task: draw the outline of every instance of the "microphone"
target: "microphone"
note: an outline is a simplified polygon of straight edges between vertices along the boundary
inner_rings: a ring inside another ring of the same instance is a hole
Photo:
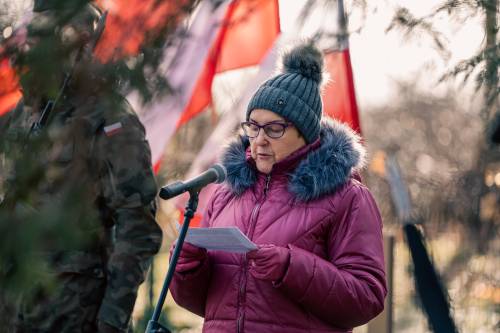
[[[191,179],[184,182],[178,181],[161,188],[159,195],[161,199],[167,200],[188,191],[198,191],[205,186],[211,183],[221,183],[225,180],[227,173],[225,168],[220,164],[215,164],[207,170],[196,177]]]

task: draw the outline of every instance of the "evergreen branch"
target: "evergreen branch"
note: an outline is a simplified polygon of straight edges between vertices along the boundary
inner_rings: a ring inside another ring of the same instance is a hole
[[[435,29],[433,25],[429,20],[430,16],[419,18],[415,17],[407,8],[399,7],[396,11],[389,25],[385,31],[388,32],[398,29],[402,32],[404,36],[409,37],[413,35],[420,35],[419,32],[422,32],[431,36],[437,49],[445,59],[449,57],[449,52],[445,45],[447,41],[443,34]]]
[[[481,50],[474,56],[468,59],[461,61],[450,70],[444,74],[439,79],[439,83],[456,77],[461,74],[465,75],[462,81],[463,86],[469,80],[475,69],[483,63],[487,64],[490,60],[494,66],[490,67],[497,69],[500,64],[500,60],[498,56],[500,49],[500,44],[498,44],[493,47]],[[494,87],[486,92],[487,104],[490,106],[499,95],[500,89],[498,86],[498,77],[494,71],[490,70],[485,66],[475,77],[475,88],[476,92],[484,86]]]

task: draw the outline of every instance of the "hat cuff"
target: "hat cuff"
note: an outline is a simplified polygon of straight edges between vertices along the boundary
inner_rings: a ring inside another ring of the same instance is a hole
[[[286,90],[277,87],[261,86],[251,100],[247,108],[246,119],[248,120],[251,112],[255,109],[265,109],[273,112],[283,117],[294,124],[294,125],[304,137],[308,144],[318,138],[320,129],[320,120],[310,106],[301,99]]]

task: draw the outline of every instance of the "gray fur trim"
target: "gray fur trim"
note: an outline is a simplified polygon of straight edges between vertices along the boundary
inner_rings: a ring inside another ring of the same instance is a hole
[[[242,194],[245,190],[253,185],[258,177],[255,170],[246,160],[246,147],[248,147],[249,143],[248,139],[244,136],[239,136],[229,144],[222,157],[222,163],[226,169],[227,173],[226,182],[230,185],[231,191],[237,195]]]
[[[329,120],[322,120],[321,125],[321,144],[319,148],[309,153],[289,175],[288,189],[300,201],[310,201],[335,192],[348,181],[353,172],[361,170],[365,161],[365,150],[360,141],[360,137],[348,126],[337,121]],[[246,139],[239,138],[230,144],[223,155],[222,163],[226,167],[228,175],[227,183],[234,194],[239,195],[254,184],[257,178],[257,172],[253,166],[246,161],[246,155],[245,151],[249,144]]]

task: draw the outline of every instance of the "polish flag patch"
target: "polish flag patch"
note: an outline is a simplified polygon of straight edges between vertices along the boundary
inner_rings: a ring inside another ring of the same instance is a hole
[[[121,122],[116,122],[103,128],[105,135],[109,137],[114,135],[121,131],[122,127],[123,127]]]

